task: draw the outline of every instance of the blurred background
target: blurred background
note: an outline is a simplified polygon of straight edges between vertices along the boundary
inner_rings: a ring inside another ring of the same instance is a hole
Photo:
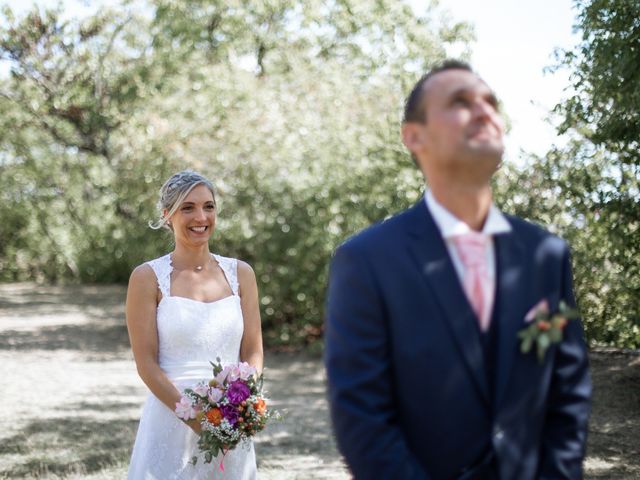
[[[171,250],[171,237],[146,227],[156,216],[157,189],[176,170],[192,168],[215,180],[221,206],[211,250],[248,260],[258,275],[266,343],[271,347],[296,348],[320,345],[328,260],[337,244],[356,231],[414,203],[422,194],[423,182],[398,137],[403,100],[412,85],[431,64],[452,55],[472,60],[477,45],[479,69],[512,99],[518,91],[526,103],[504,105],[514,129],[507,160],[496,180],[496,201],[507,211],[542,223],[567,239],[573,248],[576,288],[591,345],[640,346],[640,265],[638,143],[640,136],[640,4],[623,0],[547,2],[520,13],[506,2],[405,2],[394,0],[134,1],[10,3],[2,7],[0,37],[0,281],[9,282],[125,284],[133,266]],[[550,120],[544,128],[531,127],[522,111],[530,104]],[[560,78],[552,86],[564,96],[542,113],[549,81],[536,78]],[[477,42],[473,16],[479,17],[484,43]],[[565,43],[555,51],[549,37]]]
[[[136,374],[124,320],[125,287],[133,267],[173,249],[171,235],[147,228],[158,216],[155,208],[159,187],[174,172],[190,167],[213,179],[218,193],[219,219],[210,250],[249,261],[257,274],[267,358],[267,384],[274,407],[287,411],[284,422],[266,430],[255,440],[261,479],[345,479],[350,477],[335,448],[328,417],[321,360],[324,300],[329,260],[335,247],[353,233],[417,202],[425,184],[398,138],[403,102],[411,87],[431,65],[451,56],[469,60],[497,93],[509,125],[505,161],[495,179],[495,200],[504,210],[542,224],[568,240],[573,253],[575,287],[588,337],[595,390],[586,464],[586,479],[640,478],[640,152],[640,2],[624,0],[542,0],[535,2],[455,0],[152,0],[95,1],[13,0],[0,3],[0,374],[0,478],[124,479],[146,389]]]

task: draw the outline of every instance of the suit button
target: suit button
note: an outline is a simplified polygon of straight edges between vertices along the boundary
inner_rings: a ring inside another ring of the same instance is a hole
[[[494,427],[494,432],[493,436],[495,441],[499,443],[500,442],[504,439],[504,432],[501,428],[497,427],[495,429]]]

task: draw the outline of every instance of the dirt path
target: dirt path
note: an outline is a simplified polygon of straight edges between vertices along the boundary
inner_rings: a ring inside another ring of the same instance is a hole
[[[0,285],[0,376],[2,383],[0,398],[0,479],[27,478],[113,479],[124,478],[139,414],[147,390],[137,376],[130,352],[123,317],[124,288],[117,286],[42,287],[30,284]],[[324,374],[319,358],[303,354],[267,354],[266,363],[267,388],[276,408],[287,411],[286,420],[270,427],[257,438],[256,448],[261,479],[345,479],[350,478],[335,448],[328,417],[324,386]],[[586,478],[597,479],[631,479],[640,477],[640,356],[616,353],[593,353],[592,361],[595,390]]]

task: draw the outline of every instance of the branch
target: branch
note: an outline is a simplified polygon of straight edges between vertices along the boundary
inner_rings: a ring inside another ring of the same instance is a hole
[[[103,77],[104,69],[104,62],[114,46],[116,38],[128,23],[132,20],[132,16],[130,15],[121,23],[115,28],[109,40],[105,50],[98,58],[98,69],[96,73],[95,86],[94,94],[96,99],[98,99],[101,106],[102,106],[104,98],[103,85],[104,81]]]

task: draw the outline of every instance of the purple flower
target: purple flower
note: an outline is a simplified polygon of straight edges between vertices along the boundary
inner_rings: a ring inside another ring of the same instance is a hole
[[[239,380],[230,384],[227,391],[227,397],[230,403],[236,405],[241,403],[248,398],[250,394],[250,389],[243,381]]]
[[[223,405],[219,407],[223,416],[223,418],[227,420],[234,427],[238,421],[239,414],[235,406],[227,404],[228,405]]]

